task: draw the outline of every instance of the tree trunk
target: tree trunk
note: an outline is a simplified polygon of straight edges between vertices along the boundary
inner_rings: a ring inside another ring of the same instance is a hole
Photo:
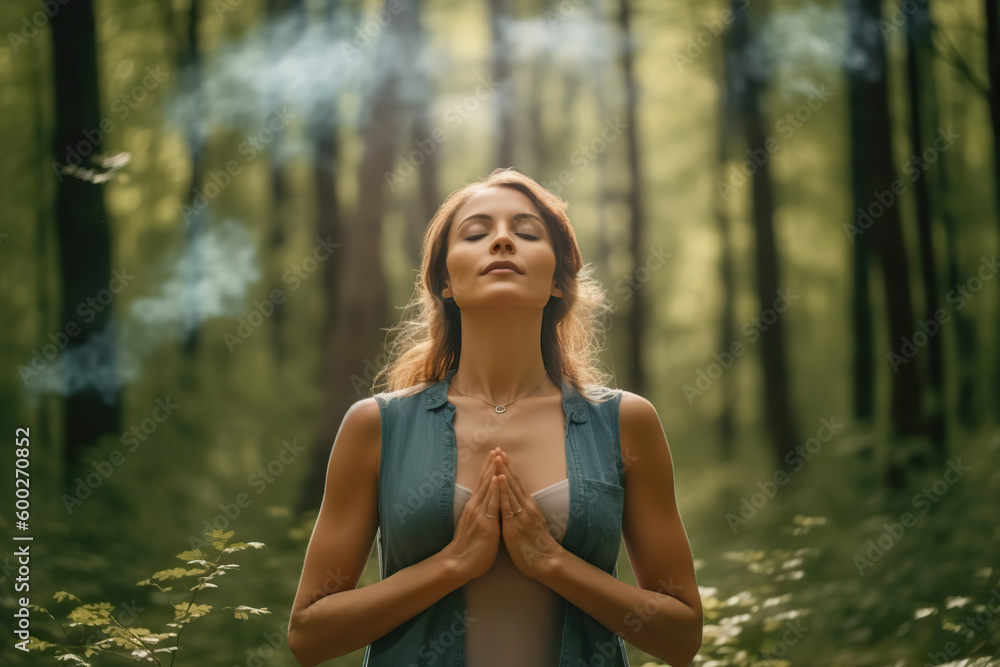
[[[732,245],[730,235],[730,221],[728,207],[723,197],[713,197],[714,213],[720,245],[719,271],[722,305],[719,324],[717,349],[721,352],[728,352],[732,344],[736,340],[735,303],[736,288]],[[730,130],[739,120],[734,104],[739,97],[733,74],[725,64],[734,57],[732,40],[727,33],[723,39],[722,56],[714,60],[715,79],[719,84],[719,94],[717,132],[717,172],[719,182],[725,180],[724,171],[729,158],[729,147],[732,139]],[[720,456],[723,461],[732,461],[735,451],[735,416],[736,386],[735,379],[731,374],[720,379],[722,395],[722,406],[718,420]],[[739,9],[735,0],[731,3],[733,12]]]
[[[320,506],[331,448],[346,410],[369,391],[383,343],[375,334],[388,325],[386,292],[381,257],[381,235],[385,201],[385,174],[391,172],[403,118],[399,93],[409,72],[406,62],[415,62],[420,1],[414,0],[404,5],[373,48],[377,50],[376,70],[382,78],[375,87],[366,108],[370,110],[362,127],[363,151],[360,169],[357,219],[346,232],[342,276],[336,286],[336,309],[332,332],[325,342],[324,367],[325,399],[321,422],[311,456],[310,473],[304,484],[297,508],[299,512]]]
[[[855,245],[859,239],[871,235],[871,247],[880,264],[888,314],[890,354],[899,354],[904,339],[913,335],[915,325],[909,279],[909,268],[903,240],[902,222],[893,186],[896,181],[891,148],[891,129],[887,98],[887,68],[885,42],[878,27],[882,11],[878,0],[847,0],[849,27],[849,57],[847,71],[850,98],[852,187],[856,216],[853,228]],[[904,468],[919,461],[915,449],[901,454],[898,448],[907,446],[906,438],[921,434],[920,402],[921,387],[917,364],[909,360],[898,363],[888,356],[892,371],[890,383],[891,399],[890,423],[893,436],[886,481],[892,489],[904,485]],[[863,296],[855,286],[857,298]],[[855,266],[856,274],[864,269]],[[863,261],[856,253],[856,261]],[[862,332],[862,338],[871,332]]]
[[[188,130],[187,140],[191,172],[190,185],[187,192],[187,202],[182,206],[185,222],[185,244],[189,262],[188,267],[185,303],[183,351],[191,359],[197,355],[201,322],[201,307],[197,300],[197,287],[200,280],[201,245],[206,232],[208,204],[197,197],[197,192],[203,181],[203,142],[196,131]],[[197,100],[200,106],[204,97],[201,89],[200,58],[198,42],[199,0],[191,0],[189,8],[183,47],[177,50],[178,58],[178,68],[181,73],[183,94],[190,99]]]
[[[914,156],[922,156],[924,151],[924,130],[923,105],[933,107],[937,100],[924,94],[920,71],[925,62],[924,55],[928,50],[931,29],[929,5],[925,2],[917,4],[916,11],[906,14],[908,103],[910,122],[909,133],[912,152]],[[929,177],[925,174],[913,183],[920,252],[921,277],[923,284],[925,318],[929,321],[936,321],[939,304],[936,266],[937,262],[933,245],[932,215]],[[937,334],[927,334],[927,349],[929,404],[926,414],[928,434],[931,440],[937,464],[945,462],[945,425],[942,341],[939,328]],[[921,157],[918,166],[926,169]],[[928,65],[926,71],[932,71]]]
[[[549,164],[547,146],[548,137],[545,131],[543,114],[544,104],[543,97],[546,91],[544,71],[542,62],[535,60],[530,66],[531,91],[526,121],[531,138],[532,156],[534,163],[534,173],[539,175],[548,173]]]
[[[420,201],[422,214],[419,225],[410,227],[409,237],[414,240],[412,257],[416,265],[419,261],[419,256],[423,241],[423,233],[440,204],[438,182],[438,163],[439,151],[435,150],[424,157],[419,167],[419,181]],[[430,122],[433,97],[429,76],[420,63],[427,62],[422,58],[417,58],[411,62],[413,66],[408,78],[419,83],[417,88],[420,92],[410,105],[410,112],[413,118],[412,133],[415,139],[433,144],[433,129]],[[414,24],[414,51],[419,54],[425,52],[425,39],[419,20]]]
[[[993,142],[994,176],[994,190],[1000,207],[1000,4],[995,0],[985,0],[986,38],[987,63],[990,88],[989,93],[989,103]]]
[[[273,138],[268,150],[269,159],[269,180],[271,199],[271,228],[268,236],[266,256],[273,258],[280,257],[287,239],[286,226],[288,222],[286,210],[291,198],[289,178],[282,164],[282,151],[285,140],[283,133],[274,133]],[[267,20],[271,25],[291,20],[294,24],[296,34],[302,34],[306,26],[303,0],[267,0],[266,10]],[[282,299],[282,303],[273,303],[273,311],[271,317],[271,344],[273,357],[278,364],[286,360],[288,352],[286,338],[287,301]],[[281,288],[281,272],[280,268],[269,277],[273,289]],[[277,108],[280,100],[272,99],[268,105],[269,109]],[[280,35],[274,44],[275,51],[287,45],[280,42]]]
[[[511,76],[510,51],[512,45],[506,34],[509,29],[510,16],[507,0],[489,0],[490,23],[493,42],[492,57],[493,80],[497,87],[495,92],[497,120],[496,144],[497,148],[495,167],[513,167],[515,137],[514,132],[514,82]]]
[[[634,70],[634,52],[632,47],[631,12],[629,0],[618,0],[618,16],[622,61],[622,74],[625,91],[625,103],[627,154],[629,181],[628,203],[630,215],[630,251],[636,269],[645,265],[643,244],[645,229],[641,162],[639,148],[639,130],[637,126],[637,92]],[[643,296],[644,292],[641,288],[633,291],[628,321],[629,352],[631,389],[635,393],[644,394],[647,390],[647,382],[645,374],[645,356],[642,342],[646,323],[646,311]]]
[[[116,346],[111,308],[87,307],[87,299],[96,300],[102,290],[108,290],[112,275],[110,228],[103,200],[102,179],[94,176],[100,169],[97,158],[101,153],[96,41],[92,0],[77,0],[63,6],[51,18],[55,97],[55,126],[53,140],[54,167],[57,176],[55,217],[59,246],[59,271],[61,292],[60,331],[77,330],[62,352],[64,363],[81,356],[80,349],[87,346],[89,362],[80,368],[91,378],[98,372],[111,380],[101,389],[92,386],[76,392],[68,386],[65,401],[64,444],[65,471],[64,488],[69,489],[85,449],[103,436],[120,432],[120,394],[117,377]],[[87,314],[83,316],[76,310],[83,305]]]
[[[962,425],[969,428],[978,425],[982,419],[982,404],[978,401],[977,380],[979,369],[978,346],[974,321],[969,318],[966,310],[953,308],[948,304],[954,323],[956,345],[954,352],[957,362],[954,366],[957,388],[957,400],[956,415]],[[947,285],[951,288],[964,282],[959,269],[959,252],[960,244],[959,227],[951,205],[952,181],[962,181],[952,177],[952,157],[946,151],[938,156],[937,170],[938,198],[941,202],[941,218],[945,241],[943,250],[946,260]],[[947,90],[939,98],[952,100],[952,107],[964,103],[964,98],[956,99],[951,90]],[[934,116],[930,127],[940,127],[935,106],[929,109]],[[955,86],[954,80],[944,79],[943,84],[947,86]],[[934,77],[929,77],[928,84],[935,85]]]
[[[762,313],[774,312],[773,323],[768,322],[765,330],[759,331],[763,365],[765,421],[778,467],[788,467],[787,456],[799,442],[790,392],[790,379],[787,365],[784,320],[772,306],[780,297],[779,262],[774,231],[774,199],[769,160],[764,160],[751,175],[751,216],[755,234],[755,264],[757,297]],[[736,85],[741,92],[739,104],[748,153],[754,155],[768,155],[764,120],[761,110],[765,75],[760,70],[765,62],[753,56],[755,51],[759,56],[762,44],[751,45],[750,19],[746,9],[736,6],[732,28],[736,58],[727,63],[727,68],[737,73]]]
[[[985,0],[986,36],[986,46],[988,63],[990,116],[992,129],[994,168],[994,191],[997,202],[997,218],[1000,222],[1000,5],[997,0]],[[996,396],[1000,396],[1000,359],[994,375],[994,391]],[[1000,292],[997,299],[1000,301]]]

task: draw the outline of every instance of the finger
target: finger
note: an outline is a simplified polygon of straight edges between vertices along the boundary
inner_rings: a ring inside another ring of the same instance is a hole
[[[480,501],[486,498],[488,501],[489,485],[489,481],[493,473],[493,469],[496,465],[493,463],[494,453],[490,452],[486,457],[478,480],[473,495],[473,499]]]
[[[494,475],[491,480],[489,488],[490,488],[489,502],[485,505],[491,518],[498,519],[500,503],[499,498],[499,489],[498,478]]]
[[[511,491],[511,496],[519,505],[523,500],[523,492],[518,481],[508,465],[504,461],[503,454],[499,459],[499,470],[504,473],[507,481],[507,486]]]
[[[500,496],[501,500],[500,505],[502,511],[502,515],[507,518],[512,516],[512,512],[509,494],[509,488],[506,476],[502,475],[497,479],[503,480],[500,486]]]

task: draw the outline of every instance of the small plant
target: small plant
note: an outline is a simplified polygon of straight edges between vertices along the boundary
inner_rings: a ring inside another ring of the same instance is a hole
[[[172,603],[174,615],[165,632],[154,632],[149,628],[134,626],[135,616],[126,606],[125,613],[115,617],[115,607],[109,602],[85,604],[77,597],[65,591],[56,592],[53,597],[59,603],[69,600],[80,604],[67,615],[69,628],[97,628],[103,637],[93,631],[85,638],[73,637],[52,613],[36,604],[29,607],[49,616],[56,622],[66,639],[63,643],[51,643],[32,636],[28,645],[29,651],[54,651],[56,659],[75,665],[91,666],[90,658],[106,654],[163,666],[167,654],[171,659],[165,664],[172,666],[182,632],[187,625],[213,612],[212,604],[195,604],[195,599],[203,589],[219,587],[212,580],[240,568],[236,563],[222,564],[222,557],[249,548],[259,549],[265,546],[262,542],[228,543],[235,532],[214,530],[203,534],[211,541],[204,546],[217,552],[213,560],[200,548],[180,552],[175,557],[195,567],[174,567],[154,573],[150,578],[137,582],[137,586],[151,586],[166,594],[173,590],[173,586],[163,585],[172,580],[181,581],[188,577],[197,577],[197,583],[186,587],[191,593],[185,601]],[[245,620],[252,614],[269,614],[269,610],[240,605],[223,609],[232,609],[235,618]]]

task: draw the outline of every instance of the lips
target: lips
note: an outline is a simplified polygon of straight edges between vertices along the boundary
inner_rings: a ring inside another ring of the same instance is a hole
[[[500,268],[510,269],[520,274],[522,272],[517,265],[510,261],[501,260],[499,261],[495,261],[491,263],[483,270],[482,274],[486,274],[492,270]]]

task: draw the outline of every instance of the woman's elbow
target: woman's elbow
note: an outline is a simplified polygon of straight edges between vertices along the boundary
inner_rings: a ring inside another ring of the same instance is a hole
[[[667,660],[670,667],[686,667],[691,664],[703,645],[703,617],[700,610],[692,610],[693,612],[691,620],[679,640],[674,642],[670,648],[670,654]]]
[[[310,647],[303,636],[299,624],[302,620],[299,615],[293,614],[289,624],[287,640],[289,651],[301,667],[314,667],[324,661],[314,655]]]

